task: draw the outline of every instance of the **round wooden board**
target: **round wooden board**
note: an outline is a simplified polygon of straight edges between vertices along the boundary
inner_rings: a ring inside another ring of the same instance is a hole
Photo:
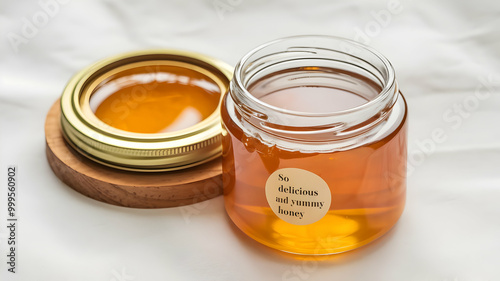
[[[165,172],[134,172],[124,171],[107,167],[92,161],[77,153],[67,144],[62,135],[60,123],[60,104],[58,100],[51,108],[47,115],[45,124],[46,146],[46,153],[49,164],[53,171],[62,181],[75,190],[91,198],[114,205],[137,208],[160,208],[180,206],[200,202],[222,194],[222,167],[220,158],[198,166],[179,171]]]

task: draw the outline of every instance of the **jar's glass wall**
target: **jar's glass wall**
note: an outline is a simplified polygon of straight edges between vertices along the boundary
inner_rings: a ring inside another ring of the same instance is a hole
[[[258,49],[245,57],[237,66],[230,94],[225,96],[222,107],[223,135],[223,162],[225,205],[230,218],[245,234],[266,245],[283,251],[305,254],[323,254],[338,253],[359,247],[383,235],[397,222],[404,208],[406,188],[406,104],[394,80],[392,66],[384,59],[377,61],[380,55],[355,43],[336,38],[323,37],[315,41],[302,38],[301,44],[297,45],[297,38],[280,40]],[[331,205],[326,215],[314,223],[299,225],[282,220],[272,210],[266,197],[266,183],[272,173],[283,168],[297,168],[311,172],[320,177],[327,183],[331,193]],[[301,104],[312,98],[324,103],[306,110],[308,105]],[[347,53],[352,56],[348,61],[342,48],[358,49],[363,51]],[[304,98],[291,109],[289,104],[298,98]],[[328,89],[313,97],[319,86]],[[346,101],[348,92],[358,99]],[[339,95],[335,95],[342,86],[348,90]],[[315,53],[303,52],[315,48],[323,50]],[[295,87],[295,92],[282,92]],[[331,42],[326,46],[313,45]],[[273,100],[272,95],[279,97]]]

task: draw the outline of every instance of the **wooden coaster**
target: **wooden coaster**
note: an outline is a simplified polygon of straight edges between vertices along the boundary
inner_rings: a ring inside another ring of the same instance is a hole
[[[56,175],[71,188],[89,197],[103,202],[120,206],[139,208],[159,208],[172,207],[197,203],[217,196],[222,194],[222,167],[220,158],[198,166],[179,171],[165,172],[131,172],[110,168],[94,162],[77,153],[67,144],[62,135],[60,120],[60,104],[58,100],[51,108],[47,115],[45,124],[46,146],[46,153],[49,164]]]

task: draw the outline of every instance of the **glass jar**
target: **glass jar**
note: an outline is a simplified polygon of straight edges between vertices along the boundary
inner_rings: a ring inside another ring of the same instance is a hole
[[[403,212],[406,192],[407,124],[407,106],[396,82],[393,67],[385,57],[371,48],[350,40],[326,36],[298,36],[277,40],[257,47],[241,59],[235,69],[229,92],[224,98],[221,112],[223,127],[223,178],[225,206],[229,216],[239,229],[262,244],[287,252],[303,254],[333,254],[355,249],[376,239],[391,229]]]

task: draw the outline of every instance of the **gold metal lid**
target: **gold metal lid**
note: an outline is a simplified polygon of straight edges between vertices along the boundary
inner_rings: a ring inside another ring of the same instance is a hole
[[[176,170],[191,167],[217,158],[221,153],[220,101],[228,89],[230,80],[232,76],[232,67],[218,60],[197,53],[175,50],[149,50],[127,53],[100,61],[84,69],[78,73],[70,80],[61,97],[61,122],[63,134],[68,143],[77,151],[83,155],[99,163],[116,168],[126,170],[150,172]],[[89,102],[94,90],[114,73],[138,66],[146,66],[149,64],[172,65],[197,71],[211,78],[220,89],[221,97],[217,109],[209,116],[197,124],[187,128],[172,132],[147,134],[130,132],[111,127],[96,117],[90,107]]]

